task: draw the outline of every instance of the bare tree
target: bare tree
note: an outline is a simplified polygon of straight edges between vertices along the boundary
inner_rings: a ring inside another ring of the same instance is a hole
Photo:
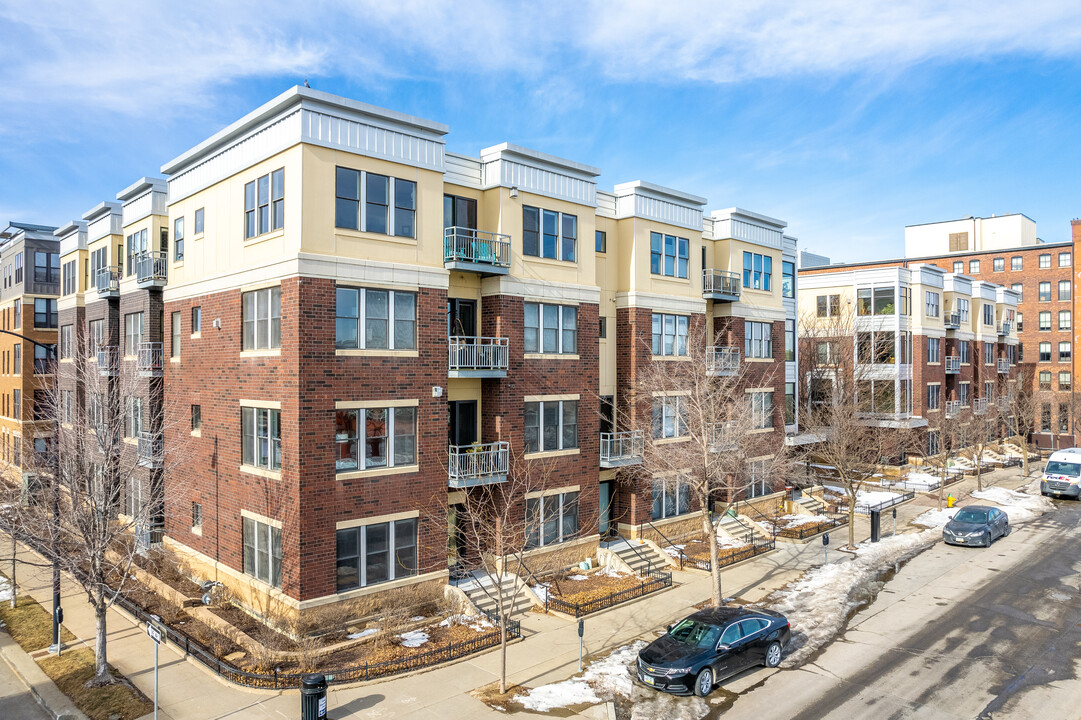
[[[819,441],[807,448],[807,458],[831,467],[845,494],[848,514],[848,546],[855,547],[854,521],[859,495],[866,483],[881,472],[891,459],[903,456],[914,447],[916,435],[907,425],[908,413],[904,408],[910,400],[903,391],[898,394],[896,375],[890,372],[899,351],[897,333],[864,331],[856,325],[853,308],[844,306],[831,309],[828,316],[807,315],[801,317],[800,376],[806,383],[808,402],[802,407],[805,428],[819,437]]]
[[[983,490],[982,467],[985,452],[990,444],[993,443],[1001,428],[1002,423],[995,405],[996,398],[986,398],[986,403],[981,406],[977,405],[969,411],[965,412],[959,424],[963,440],[963,446],[966,456],[970,458],[975,466],[978,492]]]
[[[1014,437],[1021,450],[1022,473],[1027,476],[1028,470],[1030,444],[1029,440],[1036,427],[1036,420],[1039,402],[1033,390],[1032,371],[1023,366],[1018,369],[1016,381],[1011,389],[1007,391],[1004,402],[996,407],[1010,434]]]
[[[776,385],[773,379],[761,378],[752,384],[749,376],[751,364],[740,361],[739,354],[726,347],[708,346],[702,328],[691,327],[687,338],[673,341],[686,344],[686,355],[677,355],[675,360],[650,362],[641,367],[631,396],[617,414],[619,426],[641,430],[645,439],[640,475],[663,485],[664,492],[681,504],[689,504],[700,517],[701,529],[708,539],[711,561],[711,599],[714,606],[722,605],[721,578],[718,557],[718,528],[723,515],[710,512],[714,502],[743,499],[752,483],[791,474],[783,438],[774,429],[774,415],[782,410],[768,393],[747,393],[748,387]]]
[[[966,422],[971,416],[967,409],[951,406],[952,401],[941,398],[938,410],[928,413],[927,443],[928,447],[924,453],[926,458],[933,460],[938,466],[940,480],[937,492],[938,508],[942,508],[945,502],[945,488],[948,478],[950,460],[957,455],[959,450],[965,446],[967,429]]]

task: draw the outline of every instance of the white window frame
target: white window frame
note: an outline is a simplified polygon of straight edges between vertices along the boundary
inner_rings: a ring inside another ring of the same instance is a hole
[[[1038,269],[1049,269],[1051,266],[1051,253],[1045,253],[1038,256]]]
[[[932,317],[936,318],[940,316],[940,295],[938,292],[930,291],[925,291],[925,312],[927,317]]]
[[[274,286],[251,291],[243,292],[241,305],[242,319],[242,350],[247,351],[281,349],[281,286]],[[267,316],[260,318],[260,298],[265,295]],[[260,326],[265,322],[266,345],[260,344]],[[254,319],[248,317],[247,307],[250,297],[253,308]],[[252,329],[250,346],[248,342],[248,331],[249,323]],[[277,340],[275,340],[275,329],[277,329]]]
[[[766,359],[772,359],[773,355],[772,338],[772,323],[751,321],[745,321],[745,358]]]
[[[928,339],[928,363],[936,363],[941,362],[941,339],[932,337]]]
[[[666,519],[689,514],[691,510],[690,484],[681,478],[675,479],[653,478],[652,483],[651,508],[651,519]],[[659,517],[654,518],[652,511],[655,504],[652,500],[652,496],[659,492],[661,500],[661,513]],[[680,512],[680,493],[686,493],[686,509]]]
[[[536,347],[531,349],[524,340],[524,352],[530,354],[578,354],[578,330],[579,326],[578,307],[570,305],[559,305],[547,303],[526,302],[523,306],[523,327],[527,330],[532,328],[526,322],[528,308],[534,305],[537,309]],[[546,307],[557,307],[557,325],[556,330],[557,346],[555,350],[545,349],[544,344],[544,316]],[[574,331],[574,348],[564,348],[564,333]],[[567,310],[574,315],[574,329],[564,327]]]
[[[958,298],[956,301],[956,309],[960,316],[961,322],[969,322],[969,311],[970,307],[968,299]]]
[[[131,313],[124,315],[125,329],[125,342],[124,351],[125,356],[135,356],[137,355],[145,333],[145,314],[141,311],[139,312]]]
[[[1058,267],[1070,267],[1072,260],[1072,251],[1066,251],[1058,253]]]
[[[249,467],[256,467],[274,471],[281,471],[281,409],[241,406],[241,426],[240,439],[242,464]],[[249,417],[251,425],[251,438],[250,458],[245,458],[245,444],[246,440],[244,427]],[[263,436],[259,434],[259,419],[265,415],[266,421],[267,434]],[[267,446],[266,463],[260,461],[260,444],[265,441]]]
[[[554,545],[578,538],[581,529],[580,522],[580,491],[575,491],[527,497],[525,501],[526,536],[526,545],[527,549]],[[558,509],[557,532],[555,539],[547,540],[544,535],[546,501],[552,498],[558,498],[556,505]],[[566,511],[572,505],[577,506],[574,515],[575,528],[571,529],[563,527],[569,515]],[[537,508],[533,513],[530,509],[531,505]]]
[[[682,396],[674,395],[672,396],[658,396],[653,398],[652,420],[653,434],[653,439],[667,439],[685,437],[689,436],[689,430],[686,415],[685,401]]]
[[[347,286],[337,286],[336,291],[336,309],[337,307],[337,294],[343,292],[352,292],[356,294],[357,318],[357,341],[355,345],[340,345],[335,331],[335,348],[340,349],[412,350],[417,350],[417,321],[418,293]],[[368,347],[366,335],[367,323],[367,298],[369,292],[382,292],[387,294],[387,346]],[[406,344],[398,345],[396,327],[399,321],[396,316],[398,299],[404,296],[411,297],[413,305],[411,341]],[[337,321],[341,319],[350,319],[349,316],[336,315],[335,329],[337,326]]]
[[[578,413],[579,400],[548,400],[544,401],[532,401],[524,403],[523,412],[523,425],[528,429],[525,425],[525,416],[531,405],[536,406],[537,420],[536,430],[537,434],[535,447],[531,446],[527,438],[525,442],[526,452],[548,452],[579,448],[578,441],[579,437],[578,428],[580,421]],[[544,441],[545,419],[545,409],[553,404],[558,404],[557,415],[557,447],[546,447]],[[568,445],[565,441],[564,432],[571,424],[566,422],[567,418],[566,411],[572,404],[574,408],[574,445]]]
[[[936,410],[940,409],[941,385],[936,383],[927,385],[927,410]]]
[[[274,587],[281,587],[282,565],[282,529],[271,524],[262,522],[254,518],[242,515],[242,572]],[[251,541],[251,563],[249,567],[248,556],[249,537]],[[265,572],[261,565],[261,559],[265,559]]]
[[[774,391],[749,392],[751,407],[752,427],[755,429],[764,429],[773,428],[773,414],[774,410],[773,395]]]
[[[689,320],[688,316],[659,313],[653,312],[651,320],[651,350],[654,357],[669,356],[688,356]],[[669,340],[671,344],[671,352],[667,352]]]

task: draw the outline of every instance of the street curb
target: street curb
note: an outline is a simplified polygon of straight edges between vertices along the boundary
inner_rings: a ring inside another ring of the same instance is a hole
[[[74,706],[71,700],[65,696],[30,656],[5,632],[0,632],[0,655],[14,674],[25,686],[38,703],[43,708],[56,720],[88,720],[86,716]]]

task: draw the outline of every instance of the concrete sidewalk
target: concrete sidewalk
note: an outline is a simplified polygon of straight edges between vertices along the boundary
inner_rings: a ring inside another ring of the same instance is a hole
[[[350,688],[330,690],[330,718],[363,717],[458,720],[499,714],[471,696],[469,691],[498,681],[500,652],[495,650],[429,671]],[[228,684],[169,644],[161,649],[159,698],[162,720],[203,720],[209,718],[295,718],[299,716],[299,693],[249,690]],[[654,630],[691,612],[694,605],[710,597],[708,574],[674,571],[674,587],[586,618],[584,644],[586,654],[603,653],[639,638],[652,637]],[[564,679],[577,672],[578,646],[576,623],[564,619],[527,613],[522,619],[524,640],[507,648],[508,682],[533,687]],[[823,562],[823,547],[818,537],[806,544],[778,543],[776,551],[721,572],[724,595],[755,603]],[[153,643],[126,613],[114,609],[109,616],[109,661],[151,698],[153,693]],[[63,586],[65,626],[81,639],[94,638],[94,615],[77,585],[66,581]],[[51,575],[47,569],[20,566],[19,586],[48,608],[51,602]],[[908,522],[937,503],[937,497],[917,494],[916,499],[897,508],[897,532],[909,531]],[[985,485],[1003,485],[1013,488],[1028,482],[1016,467],[985,474]],[[962,500],[976,488],[975,478],[968,478],[946,490]],[[855,525],[857,542],[869,536],[869,519],[859,515]],[[847,527],[831,534],[831,549],[847,542]],[[830,563],[848,560],[843,553],[829,552]],[[888,536],[892,520],[884,517],[882,531]]]

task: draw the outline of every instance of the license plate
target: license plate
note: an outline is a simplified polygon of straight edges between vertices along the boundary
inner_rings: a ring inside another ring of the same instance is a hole
[[[959,543],[964,543],[966,539],[962,538],[956,538],[956,541]]]
[[[646,675],[643,678],[644,682],[651,685],[654,685],[655,681],[653,677]]]

